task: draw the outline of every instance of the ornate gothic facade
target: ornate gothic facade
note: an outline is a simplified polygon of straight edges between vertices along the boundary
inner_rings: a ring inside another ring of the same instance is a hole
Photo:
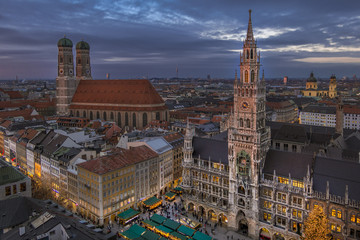
[[[353,148],[354,144],[360,146],[360,133],[338,130],[322,127],[313,127],[302,125],[279,123],[265,123],[265,79],[259,77],[260,67],[260,56],[257,52],[257,44],[253,35],[250,10],[247,34],[240,59],[240,80],[235,76],[234,89],[234,110],[229,119],[227,131],[210,138],[203,138],[195,136],[194,128],[188,123],[184,140],[183,183],[186,210],[193,211],[198,215],[213,222],[220,222],[230,228],[248,235],[254,239],[272,239],[287,240],[301,239],[304,221],[310,210],[316,205],[320,205],[329,216],[332,233],[335,239],[360,239],[360,191],[360,184],[357,171],[360,171],[359,152]]]

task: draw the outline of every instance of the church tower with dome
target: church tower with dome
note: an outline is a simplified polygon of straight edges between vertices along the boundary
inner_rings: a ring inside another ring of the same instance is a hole
[[[76,44],[76,76],[77,86],[79,81],[83,79],[86,80],[91,80],[92,78],[91,74],[90,59],[90,47],[88,43],[82,40]]]
[[[72,51],[73,44],[71,40],[65,37],[58,41],[57,46],[58,44],[58,75],[56,79],[56,97],[57,115],[69,115],[69,107],[72,98],[76,89],[76,82],[74,74],[73,52]]]

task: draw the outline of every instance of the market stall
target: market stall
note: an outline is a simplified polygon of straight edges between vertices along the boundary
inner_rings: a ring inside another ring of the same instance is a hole
[[[161,205],[162,201],[162,200],[155,197],[155,196],[150,198],[149,198],[143,201],[144,206],[149,209],[152,210],[156,208]]]
[[[165,194],[165,198],[167,201],[171,201],[175,200],[176,195],[177,194],[173,192],[169,192]]]
[[[137,218],[140,214],[140,212],[135,210],[131,208],[129,208],[129,209],[117,215],[119,219],[119,222],[123,225],[125,225],[129,223],[133,220]]]

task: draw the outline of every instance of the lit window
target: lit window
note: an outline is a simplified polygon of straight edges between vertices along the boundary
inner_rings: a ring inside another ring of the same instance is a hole
[[[332,209],[331,216],[335,217],[336,215],[336,210],[334,209]]]
[[[341,219],[342,215],[342,213],[339,209],[337,212],[337,218]]]

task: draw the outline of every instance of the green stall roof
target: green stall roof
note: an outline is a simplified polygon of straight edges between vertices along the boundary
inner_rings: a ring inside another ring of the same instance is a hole
[[[177,232],[173,232],[169,234],[179,239],[183,240],[187,240],[188,238],[185,236]]]
[[[147,224],[153,227],[155,227],[159,225],[159,224],[151,220],[149,220],[145,219],[144,221],[143,219],[143,223]]]
[[[136,224],[132,225],[128,230],[129,230],[139,235],[142,235],[146,230],[146,229]]]
[[[151,231],[147,230],[146,231],[142,236],[142,238],[146,239],[147,240],[158,240],[161,236]]]
[[[154,227],[160,231],[164,232],[165,233],[170,233],[174,231],[164,226],[160,225],[158,226]]]
[[[168,198],[172,198],[177,194],[173,192],[168,192],[164,195],[167,196]]]
[[[190,237],[193,235],[196,230],[195,230],[184,225],[182,225],[178,228],[177,232],[178,230],[178,232]]]
[[[193,239],[196,240],[211,240],[213,239],[209,236],[201,232],[198,231],[194,234]]]
[[[177,222],[170,219],[167,219],[163,224],[164,226],[173,230],[174,232],[178,227],[179,229],[179,227],[181,224]]]
[[[165,217],[157,214],[154,214],[150,219],[155,222],[159,224],[162,224],[166,219]]]
[[[145,204],[143,205],[149,206],[153,205],[159,202],[160,200],[161,202],[161,200],[155,197],[155,196],[153,197],[152,197],[148,199],[143,202]]]
[[[181,187],[177,187],[172,190],[178,191],[182,191],[182,188]]]
[[[135,210],[131,208],[127,210],[118,214],[118,216],[120,219],[121,220],[126,220],[131,218],[139,214],[140,214],[140,212]]]
[[[140,234],[135,233],[132,231],[130,231],[130,229],[127,230],[121,233],[119,233],[127,239],[133,240],[139,238],[140,236]]]

